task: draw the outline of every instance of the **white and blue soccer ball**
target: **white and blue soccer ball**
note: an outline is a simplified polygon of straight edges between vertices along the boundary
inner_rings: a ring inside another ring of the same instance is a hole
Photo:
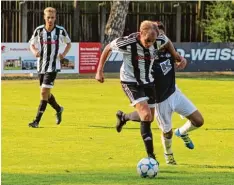
[[[137,167],[137,172],[140,176],[144,178],[148,177],[149,178],[153,178],[157,176],[159,168],[159,167],[158,163],[159,164],[155,159],[148,157],[142,159],[138,162]]]

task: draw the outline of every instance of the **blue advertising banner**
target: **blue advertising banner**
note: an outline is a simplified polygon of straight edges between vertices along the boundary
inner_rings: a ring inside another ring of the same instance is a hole
[[[174,43],[174,45],[179,53],[188,60],[188,64],[185,70],[182,71],[189,72],[201,72],[224,71],[234,71],[234,43]],[[112,52],[106,63],[105,70],[107,72],[119,72],[121,64],[122,64],[122,53]]]

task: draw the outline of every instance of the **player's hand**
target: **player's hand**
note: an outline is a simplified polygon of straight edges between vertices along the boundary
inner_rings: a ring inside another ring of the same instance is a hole
[[[185,68],[187,64],[187,60],[186,59],[182,57],[181,60],[176,62],[175,65],[176,63],[176,68],[180,70],[184,69]]]
[[[104,75],[103,71],[98,71],[96,74],[95,79],[101,83],[105,82],[104,81]]]
[[[64,59],[65,56],[63,54],[59,53],[59,58],[60,60]]]
[[[34,55],[35,55],[36,58],[40,57],[40,51],[36,51]]]

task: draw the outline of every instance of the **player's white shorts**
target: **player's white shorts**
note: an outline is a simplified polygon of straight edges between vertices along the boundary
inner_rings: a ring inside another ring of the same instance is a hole
[[[165,133],[169,132],[172,128],[172,113],[175,112],[185,117],[189,116],[190,115],[197,110],[197,109],[191,101],[177,88],[176,87],[176,91],[168,98],[162,102],[158,103],[156,103],[155,111],[155,115],[159,126],[164,133]]]

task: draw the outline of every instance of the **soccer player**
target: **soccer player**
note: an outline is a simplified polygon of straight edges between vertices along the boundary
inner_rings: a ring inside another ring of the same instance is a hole
[[[188,120],[183,126],[175,130],[175,135],[179,137],[183,140],[186,147],[190,149],[194,149],[194,145],[192,141],[188,136],[188,132],[192,131],[202,126],[204,122],[203,118],[201,114],[193,104],[177,87],[175,81],[175,73],[174,64],[178,69],[182,69],[186,66],[187,62],[184,58],[180,61],[177,61],[172,57],[170,53],[165,47],[160,49],[158,53],[158,57],[155,61],[153,67],[153,74],[155,87],[156,97],[156,108],[155,115],[157,119],[159,127],[162,131],[161,139],[163,144],[166,163],[174,165],[176,162],[173,155],[172,146],[172,137],[173,135],[171,117],[172,119],[172,113],[176,112],[183,116],[187,118]],[[123,126],[130,120],[139,122],[139,117],[136,111],[128,114],[123,113],[122,111],[118,111],[116,115],[117,117],[117,123],[116,128],[118,132],[121,132]],[[161,35],[164,35],[164,27],[162,23],[158,22],[157,24]],[[161,42],[160,35],[156,40],[155,44],[156,44]]]
[[[40,104],[38,108],[38,111],[34,120],[30,124],[29,122],[29,127],[36,128],[39,126],[39,123],[43,114],[46,109],[48,102],[56,111],[56,123],[60,124],[62,120],[62,113],[64,108],[58,104],[54,96],[51,92],[51,88],[53,88],[57,73],[61,68],[60,60],[64,58],[70,49],[71,47],[71,41],[65,29],[61,26],[55,25],[56,17],[56,9],[51,7],[44,8],[44,15],[45,25],[38,26],[35,30],[29,42],[30,44],[30,49],[34,55],[37,59],[37,68],[39,80],[41,88],[40,92],[41,96]],[[66,44],[64,51],[60,54],[60,44]]]
[[[135,33],[125,37],[121,37],[114,40],[105,47],[101,55],[95,79],[102,83],[105,81],[104,80],[103,68],[109,53],[112,50],[116,50],[123,53],[123,63],[120,70],[120,77],[122,88],[126,95],[130,99],[131,105],[135,107],[139,115],[141,124],[141,135],[145,145],[147,153],[149,157],[155,158],[151,128],[151,123],[154,117],[155,97],[153,78],[151,73],[151,69],[154,61],[155,55],[155,49],[153,45],[159,33],[158,28],[150,21],[143,21],[140,26],[140,33]]]

